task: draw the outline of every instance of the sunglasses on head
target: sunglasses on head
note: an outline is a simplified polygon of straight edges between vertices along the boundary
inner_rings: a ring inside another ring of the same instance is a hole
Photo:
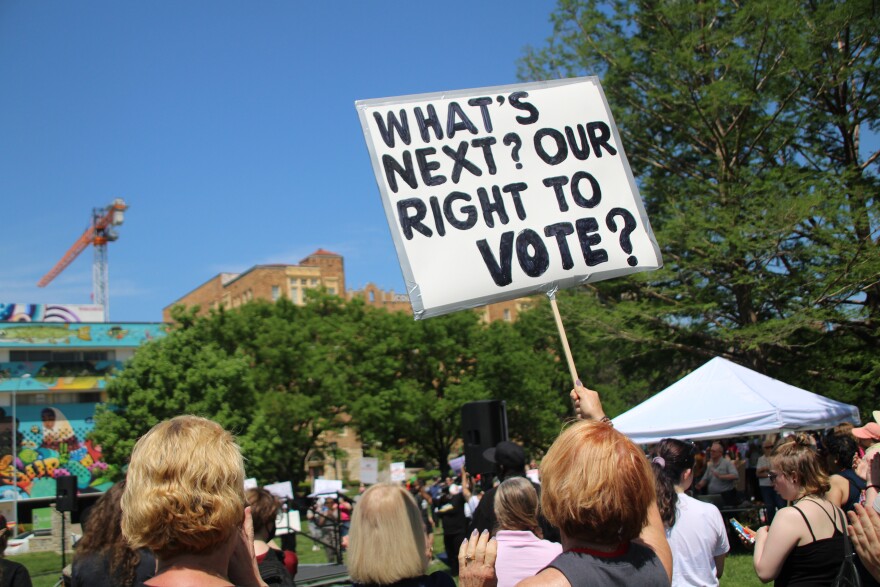
[[[769,474],[768,472],[768,477],[772,484],[775,480],[781,475],[778,473],[770,472]]]

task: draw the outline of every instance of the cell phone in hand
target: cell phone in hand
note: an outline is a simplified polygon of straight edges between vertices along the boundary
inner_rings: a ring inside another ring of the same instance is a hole
[[[741,537],[749,542],[749,543],[754,544],[756,535],[755,531],[748,527],[744,526],[734,518],[730,518],[729,522],[734,529]]]

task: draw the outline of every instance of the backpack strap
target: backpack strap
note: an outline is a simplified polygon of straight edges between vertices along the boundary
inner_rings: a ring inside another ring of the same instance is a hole
[[[853,549],[850,540],[848,536],[848,532],[847,527],[843,518],[841,521],[843,528],[842,532],[844,537],[844,546],[845,550],[844,554],[846,560],[851,562],[853,557]],[[843,515],[841,511],[835,506],[835,519],[840,512],[841,518]]]

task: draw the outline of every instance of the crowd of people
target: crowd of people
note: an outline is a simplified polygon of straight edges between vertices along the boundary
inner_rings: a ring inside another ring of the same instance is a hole
[[[830,585],[851,573],[865,586],[880,582],[880,445],[880,423],[840,427],[822,437],[800,433],[736,443],[716,441],[702,445],[668,437],[646,451],[615,429],[604,413],[598,394],[578,384],[570,393],[580,419],[565,428],[541,460],[539,483],[522,447],[505,440],[483,454],[495,466],[495,485],[473,483],[465,468],[459,477],[362,487],[353,501],[340,494],[319,501],[309,515],[310,526],[332,562],[343,547],[350,576],[355,586],[452,587],[457,574],[462,587],[554,585],[718,585],[731,544],[722,509],[752,504],[767,520],[754,532],[744,529],[737,535],[754,553],[754,569],[760,580],[778,585]],[[138,586],[292,586],[297,572],[298,556],[275,545],[275,520],[282,503],[265,489],[244,489],[244,458],[232,435],[208,419],[182,415],[154,426],[134,447],[126,480],[112,487],[92,508],[77,546],[68,584]],[[0,557],[0,585],[30,586],[25,568]],[[449,571],[428,574],[436,525],[441,526]],[[6,533],[0,533],[0,547],[5,546]]]

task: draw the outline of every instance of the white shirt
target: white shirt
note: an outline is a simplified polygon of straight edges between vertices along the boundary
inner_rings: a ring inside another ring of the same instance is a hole
[[[762,454],[757,463],[756,469],[760,469],[765,467],[769,469],[770,465],[770,459]],[[772,482],[769,477],[761,477],[757,480],[759,481],[759,486],[772,486]]]
[[[676,521],[673,527],[666,532],[673,557],[673,571],[672,586],[719,586],[714,557],[727,553],[729,549],[728,537],[720,511],[713,505],[699,501],[685,494],[679,494],[676,506]]]

